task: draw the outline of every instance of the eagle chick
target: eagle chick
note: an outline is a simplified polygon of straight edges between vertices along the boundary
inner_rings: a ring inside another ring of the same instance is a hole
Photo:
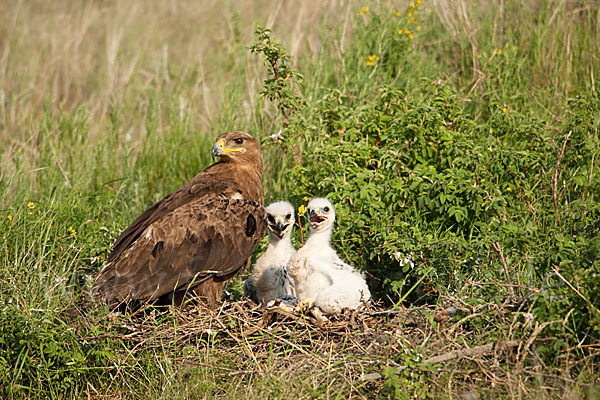
[[[286,268],[287,263],[296,252],[291,241],[292,230],[295,221],[293,205],[286,201],[280,201],[266,206],[267,220],[267,225],[269,233],[269,244],[267,250],[255,263],[251,276],[244,282],[244,293],[257,304],[264,303],[280,298],[289,299],[292,295],[292,290]]]
[[[362,274],[340,259],[335,251],[330,245],[330,240],[335,219],[335,210],[332,204],[326,198],[314,198],[308,204],[307,208],[311,233],[304,246],[300,248],[290,260],[287,269],[295,288],[298,299],[314,299],[313,305],[326,312],[339,312],[344,308],[356,309],[362,302],[370,299],[370,291]]]

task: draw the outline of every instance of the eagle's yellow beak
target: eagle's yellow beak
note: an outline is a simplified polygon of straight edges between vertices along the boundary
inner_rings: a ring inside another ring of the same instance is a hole
[[[224,152],[225,145],[224,140],[221,139],[213,145],[211,152],[211,155],[213,159],[214,160]]]
[[[241,148],[236,149],[228,148],[225,147],[225,143],[223,139],[221,139],[213,145],[211,152],[211,153],[213,160],[217,157],[222,155],[226,155],[232,153],[245,151],[245,149]]]

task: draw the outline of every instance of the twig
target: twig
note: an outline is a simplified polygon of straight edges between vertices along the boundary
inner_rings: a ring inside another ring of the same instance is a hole
[[[483,315],[485,313],[473,313],[464,317],[453,325],[449,330],[451,332],[452,332],[461,325],[465,322],[469,320]]]
[[[519,293],[519,297],[522,297],[521,287],[521,283],[518,268],[516,272],[517,280],[517,289]],[[520,265],[521,261],[520,259],[519,262],[517,265],[517,268]]]
[[[597,314],[600,315],[600,310],[593,305],[590,300],[589,300],[580,292],[568,281],[560,274],[558,266],[554,265],[552,269],[553,272],[570,288],[580,297],[584,300],[590,309]]]
[[[558,158],[555,166],[553,178],[553,202],[555,210],[559,227],[561,224],[560,214],[558,208],[558,197],[559,195],[557,191],[557,186],[559,166],[565,152],[567,142],[570,137],[572,133],[572,129],[565,138],[560,152],[558,154]]]
[[[102,334],[94,336],[83,337],[82,339],[85,340],[91,340],[89,341],[95,340],[108,339],[106,338],[115,339],[127,339],[135,336],[139,334],[138,332],[134,332],[126,335],[112,334]]]
[[[284,107],[281,104],[281,95],[278,91],[277,94],[277,98],[278,104],[277,106],[283,117],[283,124],[286,128],[289,124],[288,117]],[[275,59],[270,61],[271,68],[274,75],[275,80],[278,81],[279,79],[279,75],[277,69],[277,62],[279,61],[279,57]]]
[[[301,238],[301,246],[305,245],[304,244],[303,235],[303,228],[301,222],[301,215],[298,211],[297,216],[297,225],[298,225]]]
[[[293,165],[283,145],[281,140],[278,140],[279,145],[285,156],[290,167],[293,167]]]
[[[533,288],[526,286],[518,284],[506,284],[498,282],[488,282],[470,281],[471,284],[475,285],[479,285],[483,286],[487,285],[492,286],[511,287],[519,289],[526,289],[531,291],[535,293],[537,293],[542,289]]]
[[[548,321],[544,322],[541,324],[536,323],[536,325],[533,332],[527,341],[525,345],[522,350],[524,350],[522,352],[523,356],[521,358],[521,362],[523,362],[526,354],[530,347],[533,343],[537,337],[542,331],[544,329],[548,326],[552,324],[562,322],[559,320],[556,320],[552,321]]]
[[[295,143],[292,143],[292,147],[295,159],[298,164],[301,164],[302,162],[301,158],[300,153]]]
[[[508,286],[510,293],[510,294],[513,298],[515,296],[512,281],[508,271],[508,268],[501,248],[499,244],[499,242],[496,242],[492,244],[492,246],[498,253],[500,257],[505,273],[507,280],[509,286]]]
[[[517,340],[511,340],[513,341],[500,342],[500,341],[465,349],[451,351],[437,356],[431,357],[422,362],[425,364],[437,364],[460,358],[479,356],[496,350],[499,348],[505,347],[510,348],[519,346],[522,342]],[[381,378],[384,376],[379,373],[370,373],[362,376],[362,380],[376,380]],[[406,366],[402,366],[397,369],[396,374],[409,367]]]
[[[526,369],[522,371],[528,374],[539,377],[545,377],[553,379],[558,379],[571,383],[576,383],[579,385],[586,387],[592,387],[593,385],[591,384],[578,381],[558,375],[548,374],[532,371],[526,370]]]
[[[513,179],[513,182],[517,188],[521,197],[526,203],[530,211],[534,217],[538,226],[542,226],[535,212],[535,210],[532,205],[527,198],[524,192],[520,186],[518,185],[516,177],[512,176],[512,173],[511,175]]]

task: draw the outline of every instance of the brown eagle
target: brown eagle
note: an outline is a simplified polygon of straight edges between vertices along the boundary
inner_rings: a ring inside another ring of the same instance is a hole
[[[179,189],[157,202],[138,217],[117,239],[104,267],[95,278],[95,298],[111,305],[121,304],[133,300],[181,303],[186,293],[192,292],[211,307],[219,303],[221,291],[226,282],[237,274],[249,261],[255,247],[266,235],[266,214],[263,207],[262,164],[259,143],[250,135],[243,132],[228,132],[218,137],[212,149],[213,158],[220,157],[219,161],[208,167]]]

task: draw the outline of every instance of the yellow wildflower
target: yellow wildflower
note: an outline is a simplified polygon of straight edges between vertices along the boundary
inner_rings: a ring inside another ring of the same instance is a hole
[[[414,35],[413,37],[413,34],[409,34],[408,38],[409,36],[409,39],[413,39]]]
[[[399,35],[402,35],[403,34],[403,30],[401,29],[399,29],[398,32]]]
[[[421,3],[421,0],[417,0],[416,3],[418,5],[422,4]]]
[[[365,65],[370,66],[374,66],[377,62],[379,58],[375,55],[370,55],[365,63]]]
[[[11,221],[13,220],[13,216],[12,215],[8,215],[7,218],[10,222]]]
[[[413,11],[414,10],[410,9],[408,11],[408,16],[411,17],[413,13]]]
[[[507,112],[507,108],[505,105],[502,109],[502,112],[505,113]]]
[[[419,32],[422,28],[419,24],[416,28]]]
[[[511,189],[508,185],[505,190],[509,192],[511,191]]]
[[[27,207],[27,208],[31,209],[35,208],[35,204],[32,202],[28,202]]]
[[[498,55],[502,55],[502,53],[503,53],[501,49],[497,49],[496,52]]]
[[[68,229],[69,235],[73,237],[77,236],[76,235],[76,232],[71,225],[70,227],[69,225]]]
[[[304,195],[303,200],[307,202],[310,200],[311,200],[311,198],[307,196],[305,196]]]
[[[405,32],[405,34],[409,35],[410,34],[410,30],[408,29],[406,29]]]
[[[298,210],[298,214],[300,215],[304,215],[306,211],[306,207],[304,205],[300,205],[302,206],[299,206]]]
[[[401,16],[401,13],[400,12],[396,12],[396,16],[399,17]]]
[[[369,8],[366,6],[362,8],[360,12],[360,14],[361,16],[367,14],[369,12]]]

